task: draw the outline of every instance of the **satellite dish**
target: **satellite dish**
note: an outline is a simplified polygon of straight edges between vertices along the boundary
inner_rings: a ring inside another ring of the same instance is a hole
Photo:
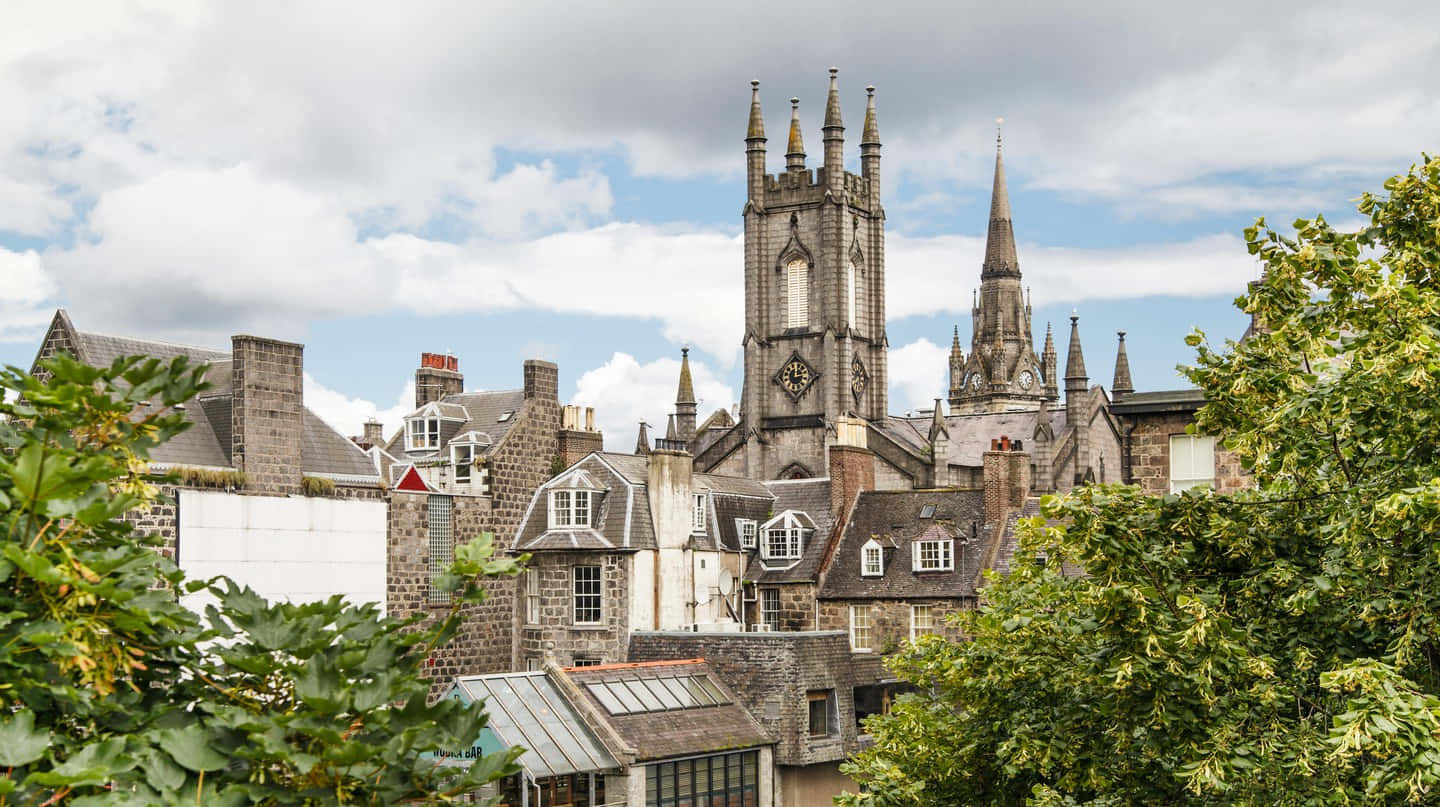
[[[718,587],[721,594],[728,597],[734,590],[734,578],[729,569],[721,569],[718,582]]]

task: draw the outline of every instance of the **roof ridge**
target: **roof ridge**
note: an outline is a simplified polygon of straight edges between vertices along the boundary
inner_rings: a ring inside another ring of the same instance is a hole
[[[669,666],[690,665],[698,663],[705,663],[705,659],[701,657],[689,658],[691,659],[663,660],[641,662],[631,662],[562,668],[568,671],[582,670],[589,671],[596,671],[626,669],[649,668]]]
[[[147,342],[171,347],[205,351],[230,356],[234,355],[229,351],[223,349],[150,338],[77,329],[76,334],[82,336],[87,336],[126,340],[138,342]]]

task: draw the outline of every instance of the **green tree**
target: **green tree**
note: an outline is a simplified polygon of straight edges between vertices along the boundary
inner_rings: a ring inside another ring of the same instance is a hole
[[[465,769],[437,769],[421,752],[470,746],[486,722],[483,711],[449,700],[427,705],[428,682],[419,674],[429,652],[455,634],[460,604],[481,599],[480,578],[516,572],[514,561],[494,557],[488,535],[459,548],[448,584],[458,596],[449,616],[428,629],[382,616],[374,605],[350,606],[337,598],[308,604],[273,604],[227,581],[189,581],[121,516],[158,498],[155,480],[146,475],[146,453],[187,425],[173,408],[202,389],[201,371],[180,358],[168,364],[131,356],[99,370],[61,356],[48,364],[43,379],[9,368],[0,373],[0,405],[0,804],[281,805],[434,803],[447,801],[517,769],[514,749],[482,757]],[[208,587],[216,600],[202,619],[178,604],[176,594]]]
[[[1264,263],[1263,281],[1237,302],[1267,327],[1244,342],[1212,350],[1198,332],[1187,340],[1199,353],[1187,375],[1207,394],[1195,430],[1220,436],[1253,472],[1257,489],[1228,497],[1202,491],[1156,498],[1123,486],[1089,486],[1043,503],[1044,516],[1024,524],[1019,557],[1048,553],[1047,565],[1022,562],[1008,578],[989,580],[984,607],[963,620],[972,641],[953,645],[933,638],[894,662],[894,670],[924,689],[870,724],[877,742],[848,768],[870,792],[842,798],[844,804],[1342,804],[1440,801],[1440,440],[1440,162],[1429,158],[1358,204],[1369,223],[1356,232],[1339,232],[1322,219],[1295,221],[1292,235],[1271,230],[1262,219],[1246,232],[1250,251]],[[1088,576],[1062,576],[1057,559],[1080,565]]]

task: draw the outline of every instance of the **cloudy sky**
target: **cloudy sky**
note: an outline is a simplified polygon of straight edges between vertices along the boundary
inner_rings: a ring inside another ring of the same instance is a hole
[[[1322,212],[1338,223],[1358,222],[1351,200],[1439,146],[1440,5],[1429,2],[1325,3],[792,3],[689,3],[99,2],[7,0],[0,31],[0,363],[28,365],[55,307],[66,306],[79,328],[224,347],[233,332],[257,333],[305,342],[308,403],[348,433],[376,413],[393,426],[414,396],[408,385],[421,351],[454,351],[470,389],[516,388],[525,357],[558,361],[566,401],[597,406],[610,446],[632,446],[635,421],[662,422],[673,397],[680,345],[691,344],[703,412],[739,399],[744,128],[751,78],[760,79],[774,171],[782,169],[788,98],[796,94],[815,165],[828,65],[838,66],[853,171],[866,84],[876,85],[884,161],[893,411],[945,395],[945,354],[953,326],[966,335],[985,233],[996,118],[1001,116],[1022,272],[1033,289],[1037,335],[1078,308],[1091,377],[1109,384],[1117,329],[1125,329],[1137,387],[1178,387],[1173,367],[1191,356],[1181,339],[1194,326],[1220,340],[1245,328],[1229,302],[1256,273],[1239,234],[1259,214],[1278,224]]]

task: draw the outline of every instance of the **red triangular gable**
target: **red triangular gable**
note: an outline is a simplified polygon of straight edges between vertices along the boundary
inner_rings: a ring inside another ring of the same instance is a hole
[[[395,490],[418,492],[432,492],[431,488],[429,487],[414,466],[410,466],[402,476],[399,482],[395,486]]]

